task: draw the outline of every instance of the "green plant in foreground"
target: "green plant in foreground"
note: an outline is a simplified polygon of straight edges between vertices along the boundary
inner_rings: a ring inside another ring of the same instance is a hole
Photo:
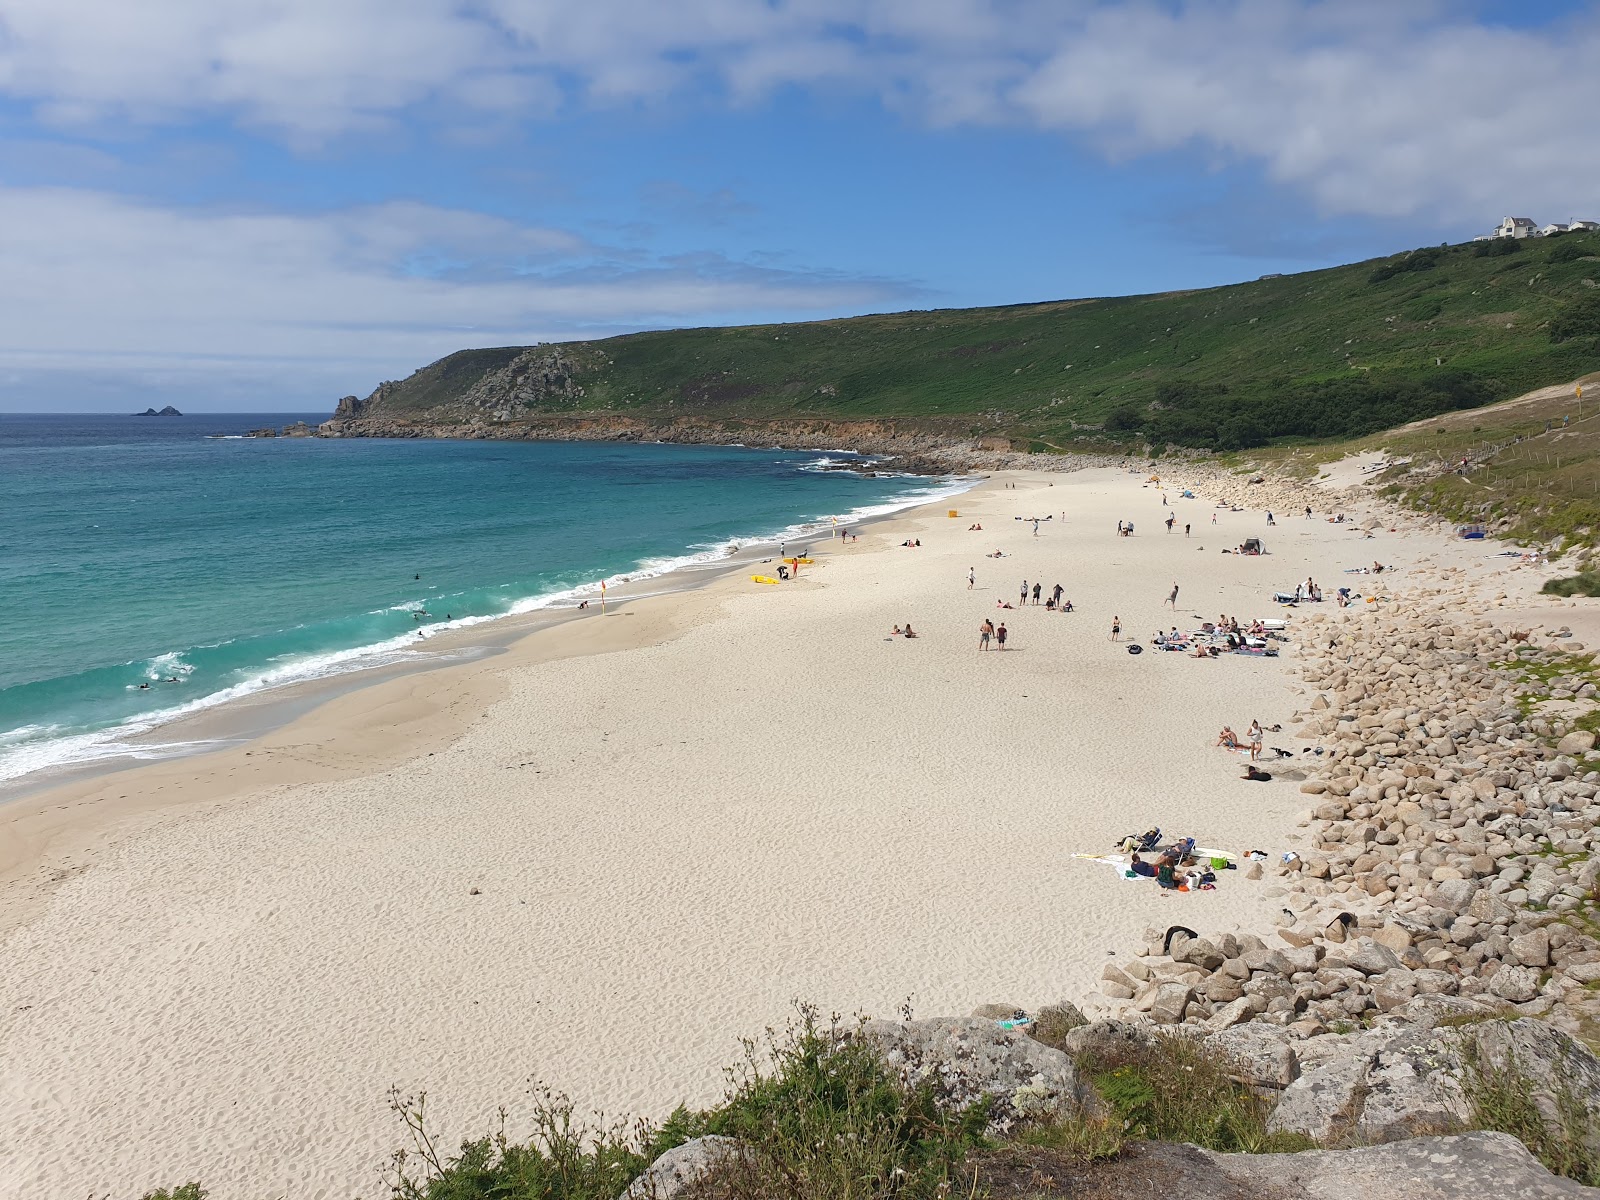
[[[716,1173],[711,1191],[734,1200],[791,1197],[797,1200],[845,1200],[860,1197],[932,1197],[947,1194],[953,1170],[969,1148],[979,1142],[988,1116],[983,1103],[954,1114],[941,1105],[933,1083],[908,1086],[890,1071],[875,1046],[834,1019],[824,1026],[813,1009],[802,1007],[798,1021],[780,1034],[770,1030],[764,1045],[747,1039],[743,1061],[730,1072],[730,1088],[724,1103],[693,1121],[676,1114],[681,1132],[712,1133],[738,1138],[746,1150]]]
[[[142,1200],[204,1200],[208,1193],[196,1182],[190,1182],[173,1189],[160,1188],[145,1194]]]
[[[1485,1061],[1475,1037],[1463,1041],[1465,1095],[1472,1107],[1474,1127],[1516,1136],[1550,1171],[1591,1186],[1600,1186],[1600,1155],[1585,1142],[1584,1135],[1595,1128],[1600,1115],[1589,1112],[1564,1079],[1557,1076],[1552,1083],[1556,1112],[1554,1120],[1548,1118],[1535,1101],[1533,1081],[1521,1071],[1513,1056],[1502,1066]]]
[[[729,1088],[722,1104],[702,1112],[680,1108],[661,1127],[576,1121],[570,1100],[536,1088],[531,1138],[517,1141],[507,1134],[505,1113],[495,1134],[464,1143],[455,1155],[443,1153],[427,1123],[424,1097],[391,1096],[392,1106],[407,1128],[412,1145],[392,1158],[389,1183],[392,1200],[614,1200],[655,1157],[691,1138],[713,1133],[739,1139],[741,1152],[723,1163],[703,1185],[705,1194],[729,1200],[867,1200],[874,1197],[920,1200],[948,1194],[953,1171],[969,1147],[979,1143],[988,1112],[981,1104],[955,1114],[942,1109],[932,1083],[909,1088],[892,1073],[872,1045],[834,1020],[824,1026],[813,1009],[801,1008],[799,1021],[759,1042],[747,1039],[743,1061],[729,1072]]]
[[[1315,1147],[1315,1143],[1299,1135],[1267,1132],[1266,1121],[1272,1106],[1267,1099],[1234,1080],[1239,1070],[1229,1059],[1195,1038],[1180,1033],[1158,1033],[1151,1043],[1120,1048],[1114,1058],[1084,1058],[1079,1065],[1088,1071],[1101,1096],[1124,1122],[1128,1134],[1151,1140],[1189,1142],[1217,1151],[1257,1153],[1291,1152]]]
[[[502,1109],[498,1129],[491,1135],[463,1143],[453,1156],[442,1151],[427,1123],[426,1097],[390,1093],[391,1106],[410,1134],[411,1148],[397,1151],[390,1163],[388,1183],[392,1200],[614,1200],[648,1164],[641,1148],[648,1130],[643,1124],[606,1123],[600,1118],[594,1126],[574,1118],[574,1105],[565,1097],[538,1087],[533,1090],[533,1134],[525,1140],[514,1140],[506,1133],[506,1112]]]

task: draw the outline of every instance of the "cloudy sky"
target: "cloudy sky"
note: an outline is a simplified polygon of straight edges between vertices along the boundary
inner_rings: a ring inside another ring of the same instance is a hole
[[[318,411],[457,348],[597,336],[648,327],[747,322],[1195,287],[1320,266],[1479,233],[1508,212],[1548,221],[1600,215],[1600,0],[442,0],[0,0],[0,411],[111,411],[166,401],[197,410]]]

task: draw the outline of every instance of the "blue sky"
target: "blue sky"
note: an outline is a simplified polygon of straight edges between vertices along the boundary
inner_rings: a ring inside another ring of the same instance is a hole
[[[117,411],[160,401],[198,410],[319,410],[460,347],[591,337],[649,327],[753,322],[1197,287],[1338,263],[1482,232],[1507,212],[1547,221],[1600,216],[1600,3],[1254,0],[672,0],[144,0],[0,0],[0,335],[0,411]]]

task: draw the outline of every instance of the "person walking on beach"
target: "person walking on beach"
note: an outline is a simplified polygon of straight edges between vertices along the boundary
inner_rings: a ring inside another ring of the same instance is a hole
[[[1002,622],[996,631],[995,635],[999,651],[1005,651],[1008,634],[1006,625]]]
[[[1114,642],[1119,642],[1121,629],[1120,620],[1120,616],[1114,616],[1110,636],[1110,640]]]
[[[1217,517],[1215,511],[1211,515],[1211,522],[1213,525],[1217,524]]]
[[[1258,719],[1253,719],[1246,735],[1249,741],[1250,757],[1252,761],[1257,761],[1261,753],[1264,733],[1261,725]]]
[[[1266,514],[1266,524],[1269,526],[1275,526],[1274,514],[1269,509]]]
[[[1124,522],[1119,519],[1117,523],[1117,533],[1119,537],[1123,536]]]
[[[973,590],[975,586],[975,569],[970,567],[969,566],[968,581],[968,590]]]
[[[1059,608],[1064,590],[1063,586],[1058,583],[1053,587],[1053,598],[1055,605]]]
[[[995,629],[992,621],[986,619],[980,627],[980,638],[979,651],[988,651],[990,647],[990,641]]]
[[[1022,583],[1020,591],[1019,606],[1026,605],[1028,597],[1028,582],[1024,579]]]
[[[1179,593],[1179,586],[1175,581],[1168,598],[1168,603],[1175,612],[1176,603]]]
[[[1032,587],[1032,603],[1037,606],[1040,602],[1042,590],[1042,584],[1036,581]]]
[[[1191,526],[1188,522],[1185,525],[1185,536],[1188,537],[1190,536]]]
[[[1175,523],[1175,514],[1169,512],[1165,522],[1166,527],[1170,535]]]

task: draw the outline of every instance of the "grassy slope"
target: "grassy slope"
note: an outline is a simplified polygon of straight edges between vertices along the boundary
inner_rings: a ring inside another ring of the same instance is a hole
[[[1382,260],[1202,291],[982,309],[916,311],[801,324],[661,331],[565,346],[586,390],[580,409],[655,415],[970,418],[1054,442],[1072,437],[1077,424],[1095,425],[1120,405],[1149,406],[1158,384],[1180,381],[1226,385],[1234,399],[1292,395],[1294,389],[1334,379],[1426,379],[1441,358],[1446,368],[1475,374],[1500,399],[1595,368],[1592,340],[1552,345],[1546,326],[1564,303],[1585,294],[1584,278],[1600,281],[1600,234],[1526,242],[1517,255],[1475,258],[1472,246],[1453,247],[1430,269],[1371,279]],[[416,414],[447,400],[516,353],[513,349],[463,351],[422,370],[387,396],[379,411],[392,417]],[[1551,262],[1561,246],[1580,246],[1590,257]],[[551,406],[553,412],[574,412],[569,402]]]

